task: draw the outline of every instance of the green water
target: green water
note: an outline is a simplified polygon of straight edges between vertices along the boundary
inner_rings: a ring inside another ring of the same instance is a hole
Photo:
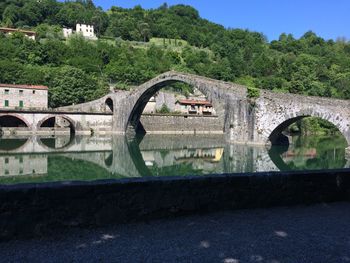
[[[345,157],[346,142],[343,137],[334,136],[330,137],[293,137],[292,143],[288,146],[274,146],[270,149],[243,145],[227,144],[222,136],[171,136],[147,135],[143,138],[131,140],[121,136],[105,137],[64,137],[44,138],[40,137],[18,138],[0,138],[0,184],[33,183],[63,181],[85,181],[152,176],[180,176],[231,173],[290,170],[303,170],[347,168],[349,164]]]

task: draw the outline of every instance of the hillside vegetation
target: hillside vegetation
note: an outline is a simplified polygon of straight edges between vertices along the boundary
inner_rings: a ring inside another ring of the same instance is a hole
[[[179,5],[169,7],[165,4],[156,9],[146,10],[138,6],[132,9],[113,7],[106,12],[94,5],[91,0],[80,0],[62,3],[54,0],[5,0],[0,2],[1,25],[19,28],[29,28],[38,32],[38,41],[31,41],[18,34],[8,37],[0,34],[0,83],[24,83],[49,85],[50,91],[50,106],[55,107],[94,99],[108,92],[108,83],[117,83],[117,86],[124,88],[130,85],[137,85],[161,73],[172,69],[185,72],[189,72],[221,80],[237,82],[248,86],[285,92],[350,99],[350,44],[343,39],[335,40],[326,40],[311,32],[306,32],[299,40],[288,34],[282,34],[278,40],[269,42],[263,34],[239,29],[229,29],[201,18],[197,10],[189,6]],[[64,26],[74,28],[77,22],[94,24],[97,34],[101,39],[97,41],[88,41],[78,37],[73,37],[66,41],[62,37],[61,28]]]

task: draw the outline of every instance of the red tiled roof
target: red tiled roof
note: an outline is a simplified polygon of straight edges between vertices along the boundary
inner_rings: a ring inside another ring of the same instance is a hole
[[[47,86],[35,85],[25,85],[9,84],[0,84],[0,87],[7,88],[11,88],[28,89],[44,90],[48,90],[48,87]]]
[[[31,35],[36,35],[36,32],[32,31],[18,29],[12,28],[8,28],[0,27],[0,31],[7,32],[18,32]]]
[[[192,105],[203,105],[212,106],[212,105],[209,101],[203,100],[190,100],[182,99],[184,100],[179,100],[177,101],[181,104]]]

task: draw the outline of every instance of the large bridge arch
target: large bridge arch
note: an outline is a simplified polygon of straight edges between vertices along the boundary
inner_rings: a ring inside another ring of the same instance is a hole
[[[217,114],[222,121],[222,126],[223,132],[229,125],[229,116],[226,114],[231,111],[227,109],[236,103],[233,101],[241,101],[246,98],[246,88],[242,86],[220,81],[214,80],[199,76],[171,71],[164,73],[140,86],[135,90],[130,93],[128,93],[123,97],[121,93],[117,93],[118,97],[117,97],[118,114],[115,115],[114,130],[124,133],[128,131],[135,131],[139,122],[140,117],[147,103],[152,96],[161,89],[170,84],[177,82],[185,83],[194,87],[201,91],[213,105]]]
[[[342,134],[350,146],[350,100],[345,100],[321,97],[316,97],[285,93],[277,93],[265,90],[260,90],[260,94],[259,98],[255,99],[254,110],[254,138],[253,143],[268,144],[274,143],[277,134],[292,123],[300,119],[307,117],[317,117],[332,123]]]

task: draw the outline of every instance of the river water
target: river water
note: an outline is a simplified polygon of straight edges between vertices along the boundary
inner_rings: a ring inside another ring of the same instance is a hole
[[[147,135],[142,138],[137,138],[132,140],[122,136],[90,137],[61,137],[46,137],[0,138],[0,184],[33,183],[61,181],[87,181],[105,179],[114,179],[151,176],[181,176],[214,174],[270,171],[304,170],[348,168],[350,165],[345,156],[346,143],[344,138],[336,136],[328,137],[321,136],[299,137],[293,137],[292,142],[289,146],[274,146],[270,148],[226,143],[222,136],[173,136]]]

